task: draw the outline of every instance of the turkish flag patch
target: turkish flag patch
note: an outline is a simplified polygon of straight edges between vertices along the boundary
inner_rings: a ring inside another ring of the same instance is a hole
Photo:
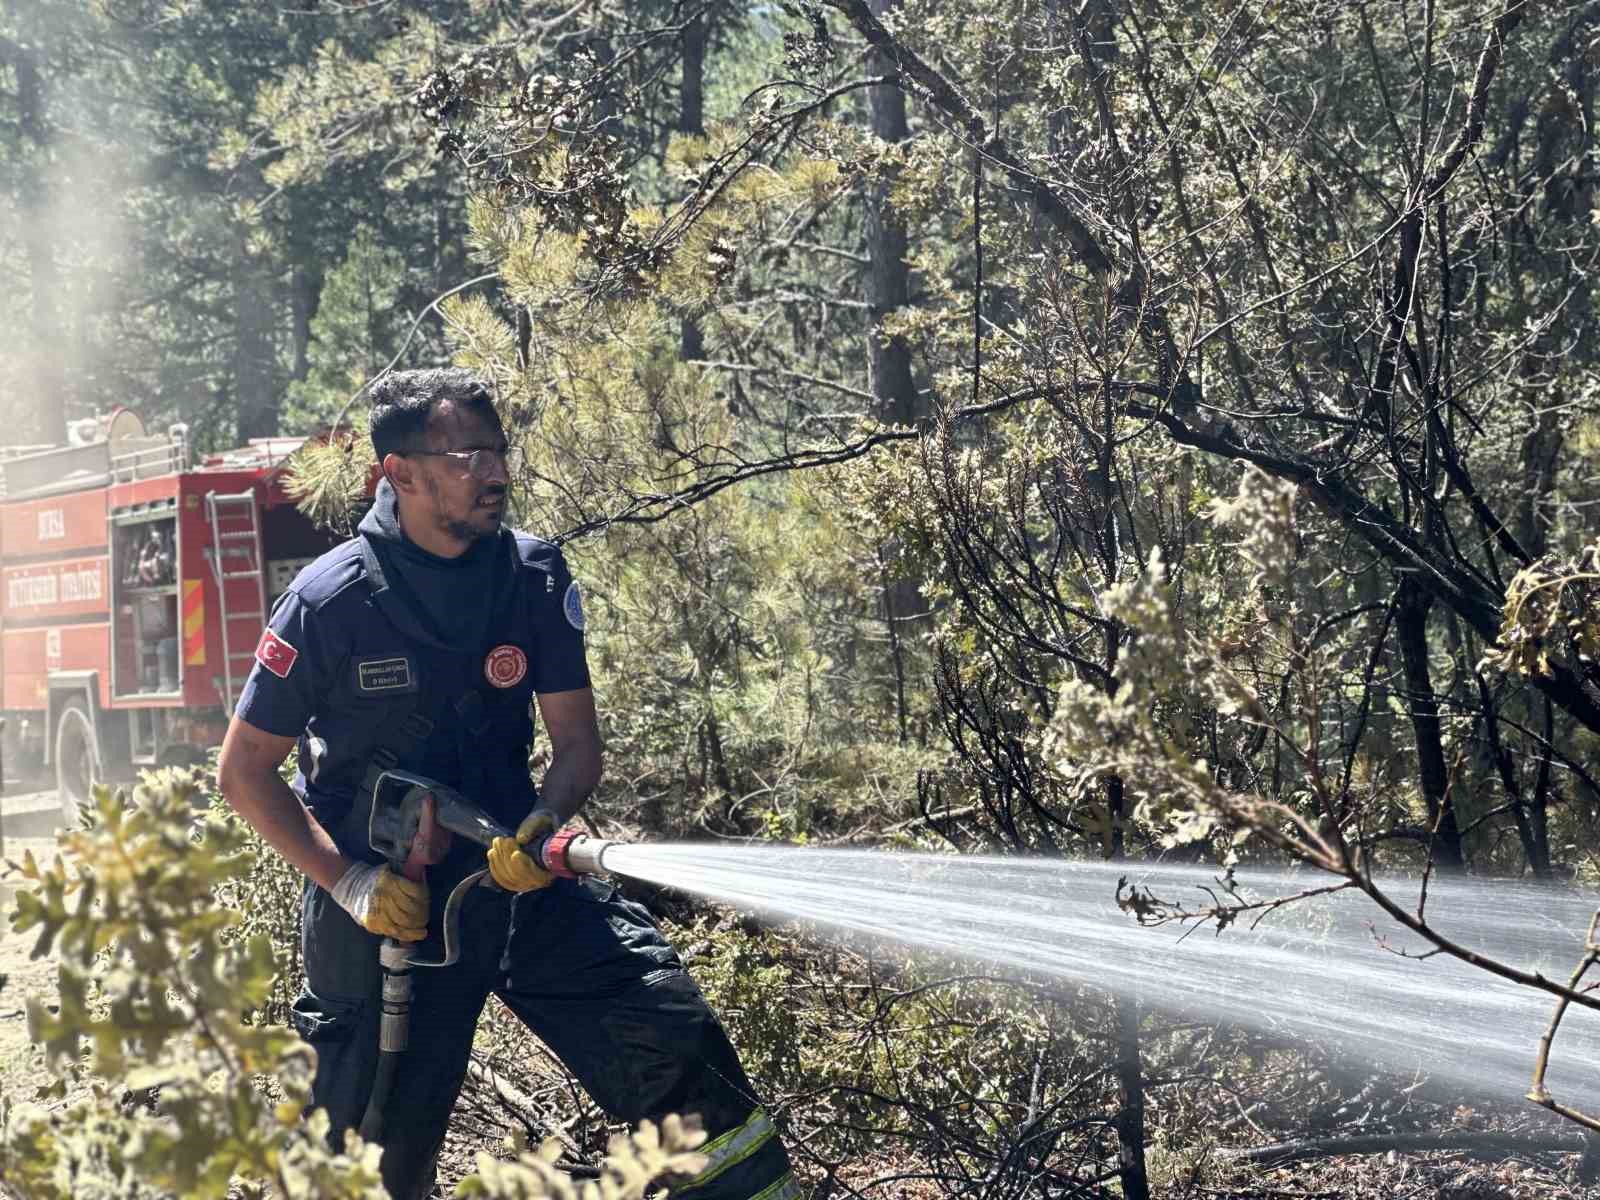
[[[279,678],[287,678],[298,656],[298,651],[289,643],[274,632],[271,628],[265,629],[255,652],[256,661]]]

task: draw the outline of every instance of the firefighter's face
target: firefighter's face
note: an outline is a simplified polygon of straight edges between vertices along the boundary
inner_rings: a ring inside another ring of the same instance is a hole
[[[496,535],[505,516],[508,483],[507,440],[497,415],[488,407],[463,409],[445,401],[434,410],[421,452],[405,455],[404,484],[398,471],[392,474],[404,508],[402,522],[409,531],[419,521],[463,550],[478,540]]]

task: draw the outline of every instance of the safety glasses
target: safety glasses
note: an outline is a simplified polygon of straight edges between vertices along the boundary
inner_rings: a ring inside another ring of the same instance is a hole
[[[520,447],[512,446],[504,450],[484,448],[469,450],[408,450],[407,455],[448,457],[465,467],[469,475],[481,481],[494,479],[496,465],[502,467],[508,478],[516,476],[523,466],[524,457]]]

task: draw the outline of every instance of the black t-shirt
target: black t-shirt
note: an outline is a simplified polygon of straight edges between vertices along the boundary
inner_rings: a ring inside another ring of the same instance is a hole
[[[505,556],[498,538],[482,539],[456,558],[443,558],[424,550],[404,535],[399,522],[396,496],[387,478],[378,484],[373,505],[358,527],[377,553],[388,581],[404,602],[417,611],[427,631],[444,645],[458,646],[475,643],[482,637],[501,579]]]

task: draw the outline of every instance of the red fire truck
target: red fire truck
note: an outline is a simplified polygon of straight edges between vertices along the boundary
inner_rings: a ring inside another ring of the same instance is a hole
[[[0,448],[0,707],[5,719],[5,774],[54,778],[66,820],[73,821],[93,782],[129,777],[136,767],[196,763],[220,739],[239,693],[270,605],[303,565],[334,543],[297,510],[282,488],[287,460],[305,439],[262,439],[193,464],[184,426],[152,436],[136,413],[122,408],[108,416],[75,423],[68,446]]]

